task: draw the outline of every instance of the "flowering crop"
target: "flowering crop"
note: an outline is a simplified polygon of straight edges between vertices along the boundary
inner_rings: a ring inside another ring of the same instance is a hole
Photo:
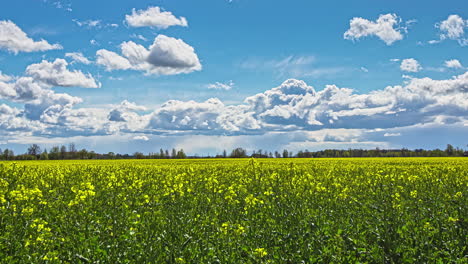
[[[405,159],[274,159],[164,160],[9,162],[0,163],[0,263],[257,263],[468,263],[468,160],[461,158],[409,158]]]

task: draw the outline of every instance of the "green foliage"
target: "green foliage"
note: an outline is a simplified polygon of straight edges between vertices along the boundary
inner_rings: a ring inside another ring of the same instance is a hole
[[[252,159],[168,160],[46,161],[0,162],[0,263],[6,263],[467,263],[468,211],[468,161],[462,158],[412,158],[408,159]]]

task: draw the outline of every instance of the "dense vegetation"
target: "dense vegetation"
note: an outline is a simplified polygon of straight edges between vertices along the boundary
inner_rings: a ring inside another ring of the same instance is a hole
[[[204,263],[367,263],[467,263],[468,213],[468,161],[464,158],[411,158],[403,159],[253,159],[86,161],[0,162],[0,263],[6,263]]]
[[[40,146],[36,144],[29,146],[26,153],[17,155],[10,149],[0,150],[0,160],[44,160],[93,159],[174,159],[197,158],[247,158],[251,157],[256,158],[324,158],[355,157],[457,157],[468,156],[468,152],[448,144],[445,150],[436,149],[432,150],[417,149],[411,150],[405,148],[401,149],[350,149],[346,150],[334,149],[328,149],[314,152],[306,150],[301,150],[296,153],[287,150],[271,152],[260,149],[251,151],[251,153],[242,148],[235,148],[229,154],[225,149],[222,154],[218,154],[213,157],[209,156],[201,156],[197,155],[187,156],[183,149],[178,150],[174,149],[170,151],[161,149],[157,152],[151,152],[146,155],[140,152],[136,152],[132,154],[122,154],[111,152],[105,154],[97,153],[94,151],[89,151],[85,149],[77,150],[74,143],[70,143],[68,149],[65,145],[52,147],[48,152],[47,149],[42,150]]]

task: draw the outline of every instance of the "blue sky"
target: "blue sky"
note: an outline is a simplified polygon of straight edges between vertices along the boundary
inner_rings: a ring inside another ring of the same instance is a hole
[[[290,150],[357,147],[368,148],[427,148],[444,147],[448,143],[465,148],[468,129],[468,52],[468,3],[464,1],[310,1],[218,0],[196,1],[149,1],[19,0],[0,3],[0,148],[10,147],[20,152],[29,144],[38,143],[46,147],[74,142],[80,147],[92,148],[100,152],[152,152],[162,148],[182,147],[192,154],[213,154],[239,146],[251,149]]]

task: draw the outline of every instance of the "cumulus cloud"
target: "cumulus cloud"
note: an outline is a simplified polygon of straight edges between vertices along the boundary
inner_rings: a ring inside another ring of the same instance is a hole
[[[124,100],[123,102],[112,109],[109,113],[108,117],[109,121],[120,122],[124,122],[133,119],[138,116],[135,112],[139,111],[143,111],[147,110],[145,107],[137,105],[134,103]]]
[[[209,89],[222,90],[231,90],[235,84],[234,83],[231,79],[230,81],[229,81],[225,83],[217,82],[210,84],[207,85],[208,90]]]
[[[57,59],[53,62],[51,62],[44,60],[40,63],[29,65],[26,70],[26,73],[31,76],[37,81],[39,81],[47,85],[53,86],[68,87],[75,87],[73,86],[88,88],[99,88],[101,83],[97,83],[95,79],[89,74],[85,74],[80,71],[76,70],[71,71],[67,69],[68,64],[65,60],[61,59]]]
[[[12,102],[25,104],[23,112],[24,116],[31,120],[40,120],[46,123],[51,121],[54,117],[65,109],[69,109],[75,105],[82,102],[81,98],[72,96],[64,93],[57,93],[49,89],[49,86],[41,82],[37,82],[33,77],[21,77],[13,82],[7,83],[0,82],[0,99],[4,99]]]
[[[51,50],[62,49],[62,46],[58,44],[49,44],[46,40],[40,39],[42,40],[35,41],[27,36],[27,34],[20,29],[16,24],[9,20],[0,21],[0,49],[4,49],[16,54],[20,52],[29,52],[44,51]]]
[[[126,15],[126,21],[130,27],[155,27],[161,29],[166,29],[171,26],[180,26],[187,27],[188,25],[187,21],[185,17],[180,17],[178,18],[168,11],[165,11],[159,7],[149,7],[145,10],[139,10],[133,9],[131,15]]]
[[[445,67],[450,68],[460,69],[463,68],[463,67],[459,60],[455,59],[451,59],[453,60],[448,60],[444,62]]]
[[[131,69],[145,72],[150,75],[174,75],[184,73],[188,73],[201,70],[202,67],[194,48],[187,44],[182,40],[169,37],[162,35],[158,35],[155,39],[153,43],[148,49],[143,46],[131,41],[124,42],[120,45],[122,56],[114,52],[102,49],[97,52],[97,63],[104,66],[109,71],[120,69],[122,70]]]
[[[402,20],[395,14],[385,14],[380,16],[375,22],[359,17],[355,17],[350,20],[350,27],[344,34],[344,38],[350,40],[355,40],[359,39],[363,37],[372,36],[376,36],[386,43],[387,45],[391,45],[395,42],[403,39],[403,33],[405,33],[408,28],[401,26]]]
[[[461,46],[468,46],[468,40],[465,36],[465,30],[468,26],[468,20],[464,20],[461,16],[455,14],[450,16],[445,20],[440,22],[435,25],[440,31],[439,36],[439,40],[435,40],[429,41],[430,44],[434,44],[442,41],[448,39],[452,40],[456,40]]]
[[[2,71],[0,71],[0,82],[7,82],[13,79],[11,76],[7,75],[2,73]]]
[[[51,126],[64,126],[65,131],[71,129],[61,123],[64,117],[71,112],[73,107],[83,101],[80,97],[73,96],[65,93],[58,93],[51,89],[54,87],[65,87],[78,86],[88,88],[96,88],[100,86],[91,75],[84,74],[79,71],[71,71],[67,69],[68,63],[62,59],[58,59],[53,62],[43,61],[39,63],[28,66],[25,72],[26,76],[4,80],[0,80],[0,98],[11,102],[24,104],[24,107],[17,116],[23,119],[31,121],[34,126],[41,128],[40,133],[49,133],[45,131]],[[30,129],[35,131],[39,133],[37,129]],[[23,121],[22,124],[27,124]],[[13,120],[18,121],[18,119]]]
[[[0,121],[0,127],[6,127],[8,122],[14,124],[10,128],[30,125],[29,131],[38,135],[56,136],[69,135],[104,135],[127,134],[136,136],[154,134],[175,135],[227,135],[231,136],[246,135],[263,135],[276,132],[286,134],[298,131],[315,132],[314,136],[308,135],[307,140],[317,142],[347,142],[351,144],[354,140],[367,141],[360,136],[367,130],[377,131],[381,139],[393,140],[397,133],[408,134],[394,129],[421,124],[468,124],[468,72],[446,80],[436,80],[429,78],[411,78],[404,85],[390,86],[365,93],[357,93],[352,89],[327,84],[322,90],[317,90],[303,81],[295,79],[289,79],[274,88],[249,96],[240,104],[228,105],[215,97],[201,102],[172,100],[152,109],[125,100],[119,104],[97,108],[76,108],[83,99],[67,94],[58,93],[51,89],[54,84],[68,86],[75,77],[68,78],[67,82],[62,82],[63,61],[46,63],[45,73],[39,73],[31,67],[25,72],[29,75],[0,82],[0,98],[18,104],[25,104],[23,109],[0,106]],[[131,44],[122,53],[133,67],[150,51],[141,46]],[[48,70],[49,65],[60,64],[55,72]],[[57,78],[47,77],[57,72]]]
[[[81,53],[79,52],[73,52],[71,53],[67,53],[66,52],[65,57],[68,57],[74,60],[72,61],[74,62],[80,63],[88,65],[92,62]]]
[[[96,63],[105,67],[107,71],[120,70],[126,70],[132,68],[132,66],[128,60],[114,52],[103,49],[96,51],[97,60],[96,58]]]
[[[148,54],[147,61],[152,65],[157,67],[173,69],[179,69],[183,71],[186,69],[189,71],[196,70],[200,70],[201,66],[198,57],[195,53],[193,47],[187,44],[182,40],[169,37],[162,35],[158,35],[155,40],[153,44],[150,48],[150,53]]]
[[[149,128],[159,130],[183,130],[204,132],[211,133],[226,133],[259,129],[261,124],[253,117],[253,113],[246,112],[247,106],[225,106],[218,98],[212,98],[203,102],[171,100],[165,103],[150,115]]]
[[[7,135],[18,135],[18,133],[30,133],[36,131],[41,131],[45,126],[41,122],[35,121],[30,120],[21,115],[21,110],[17,109],[18,108],[11,107],[5,104],[0,104],[0,135],[4,136]]]
[[[422,68],[418,61],[412,58],[408,58],[410,59],[406,59],[402,60],[400,67],[401,70],[407,72],[419,72]]]
[[[357,94],[351,89],[328,85],[322,90],[317,92],[314,88],[299,80],[291,79],[272,89],[246,98],[244,104],[227,106],[218,99],[213,98],[203,102],[171,100],[161,106],[151,114],[148,126],[152,131],[191,131],[195,133],[227,134],[260,133],[267,131],[286,131],[307,130],[312,131],[326,129],[368,129],[402,127],[421,123],[440,122],[463,122],[468,114],[468,72],[448,80],[435,80],[428,78],[413,78],[404,86],[390,86],[380,90],[375,90],[367,94]]]

